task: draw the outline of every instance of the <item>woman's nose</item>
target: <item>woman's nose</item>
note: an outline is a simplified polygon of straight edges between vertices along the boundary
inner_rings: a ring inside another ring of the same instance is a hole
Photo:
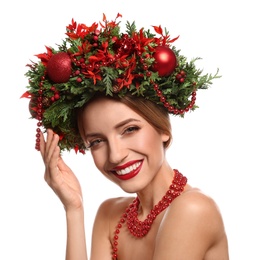
[[[118,164],[124,160],[127,156],[127,150],[124,145],[120,140],[115,140],[114,138],[114,140],[107,142],[109,143],[108,148],[108,158],[109,162],[114,164]]]

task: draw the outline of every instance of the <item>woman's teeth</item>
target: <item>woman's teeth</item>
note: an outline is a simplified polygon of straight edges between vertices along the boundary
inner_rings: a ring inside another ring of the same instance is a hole
[[[123,175],[128,174],[132,171],[136,169],[140,166],[141,162],[138,162],[134,164],[128,167],[127,167],[124,169],[116,171],[117,174],[119,175]]]

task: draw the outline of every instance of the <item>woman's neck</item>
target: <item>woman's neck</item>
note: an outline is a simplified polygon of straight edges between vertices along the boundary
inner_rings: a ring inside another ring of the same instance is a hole
[[[167,191],[172,181],[174,176],[174,172],[172,168],[170,167],[168,163],[164,163],[161,167],[159,171],[150,183],[142,190],[138,192],[137,193],[140,203],[138,215],[138,218],[141,220],[146,218],[146,217],[157,203],[160,201]]]

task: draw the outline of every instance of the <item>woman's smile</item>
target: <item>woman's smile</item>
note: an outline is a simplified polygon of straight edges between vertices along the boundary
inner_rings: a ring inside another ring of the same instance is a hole
[[[111,170],[111,172],[115,174],[115,176],[122,180],[127,180],[136,176],[139,172],[141,170],[142,164],[143,161],[141,160],[139,161],[132,161],[120,166],[118,166]]]

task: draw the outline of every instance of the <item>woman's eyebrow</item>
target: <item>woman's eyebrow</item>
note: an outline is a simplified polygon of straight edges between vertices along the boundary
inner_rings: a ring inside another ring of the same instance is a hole
[[[114,129],[115,128],[116,129],[121,127],[129,123],[134,122],[140,122],[140,120],[134,118],[131,118],[124,120],[115,125]]]
[[[140,122],[140,120],[133,118],[129,118],[127,119],[122,121],[115,125],[114,128],[117,129],[129,123],[134,122]],[[92,138],[96,137],[101,136],[101,134],[97,132],[93,132],[95,133],[91,133],[85,134],[85,138],[87,139],[88,138]]]

